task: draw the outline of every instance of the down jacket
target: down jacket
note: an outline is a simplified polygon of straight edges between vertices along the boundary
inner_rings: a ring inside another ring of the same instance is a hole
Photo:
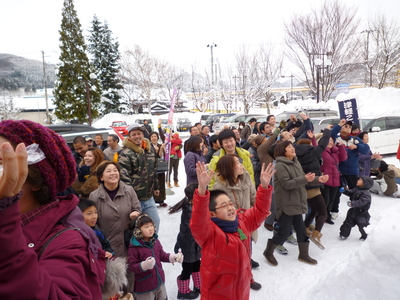
[[[330,129],[324,129],[324,132],[317,146],[308,145],[306,144],[296,144],[295,147],[296,155],[302,167],[305,174],[310,173],[315,173],[316,177],[321,175],[321,170],[320,165],[321,155],[325,150],[325,149],[328,144],[330,137]],[[315,186],[306,185],[307,190],[309,189],[322,188],[323,184],[319,183]]]
[[[321,172],[324,174],[329,175],[329,180],[324,184],[333,187],[337,187],[341,185],[340,178],[339,166],[339,162],[347,160],[347,153],[344,145],[335,146],[335,145],[331,148],[326,148],[322,155],[322,159]]]
[[[307,195],[305,186],[307,185],[314,186],[319,184],[317,175],[311,183],[307,183],[304,171],[296,156],[291,160],[282,156],[276,157],[276,167],[275,165],[276,172],[274,176],[274,186],[275,190],[274,197],[276,208],[276,219],[279,220],[283,212],[288,216],[299,215],[307,213]]]
[[[133,237],[128,251],[129,255],[128,262],[128,269],[135,274],[135,279],[134,292],[139,294],[142,293],[146,293],[155,290],[165,283],[165,275],[162,266],[162,262],[170,262],[169,259],[170,253],[165,253],[156,233],[151,241],[147,242],[141,239],[139,240]],[[141,262],[146,260],[149,257],[154,257],[156,262],[153,268],[145,271],[141,267]]]
[[[250,243],[250,233],[258,228],[270,213],[270,206],[273,187],[269,186],[267,190],[259,186],[257,193],[255,206],[247,210],[243,213],[238,213],[239,227],[247,237],[241,240],[238,232],[232,233],[226,233],[211,220],[209,209],[209,201],[210,193],[206,190],[206,195],[202,196],[198,194],[198,190],[195,190],[192,217],[190,225],[194,238],[202,249],[202,255],[200,272],[202,280],[201,295],[202,300],[212,299],[227,300],[242,300],[249,299],[250,295],[250,281],[252,277],[251,273],[250,258],[251,254]]]
[[[177,253],[180,248],[184,257],[184,262],[188,263],[192,263],[200,260],[201,256],[201,249],[193,237],[190,227],[190,222],[192,214],[192,205],[189,200],[186,199],[186,201],[182,209],[180,228],[177,238],[177,241],[174,248],[174,252]]]
[[[128,137],[123,142],[124,147],[119,156],[119,162],[121,169],[121,180],[133,187],[140,201],[146,201],[153,197],[154,190],[158,190],[158,178],[157,174],[158,162],[158,158],[154,148],[148,140],[144,139],[141,147],[133,143]]]
[[[341,174],[346,175],[357,175],[358,177],[359,171],[359,154],[367,154],[370,149],[369,145],[362,142],[361,138],[349,136],[345,137],[341,135],[338,136],[339,131],[340,133],[341,128],[339,125],[335,125],[332,129],[331,136],[336,144],[339,141],[343,143],[346,148],[348,159],[339,163],[339,167]],[[348,147],[352,145],[357,145],[357,149],[350,150]]]
[[[115,257],[126,257],[128,249],[125,247],[124,236],[124,231],[127,230],[130,222],[130,218],[129,216],[131,212],[136,211],[141,212],[141,207],[135,192],[132,187],[127,185],[120,181],[118,191],[113,201],[110,198],[108,194],[105,190],[103,184],[100,184],[100,187],[89,195],[89,199],[95,202],[98,213],[98,224],[101,229],[103,229],[106,236],[110,242],[113,249]]]
[[[20,215],[20,209],[18,200],[6,208],[0,207],[0,227],[1,245],[0,268],[0,299],[28,299],[32,300],[89,299],[102,300],[101,286],[104,282],[105,276],[105,254],[93,230],[85,224],[82,213],[77,206],[79,200],[74,194],[64,197],[59,197],[50,209],[41,214],[37,214],[28,224],[22,226]],[[47,246],[38,260],[38,254],[46,242],[63,228],[76,228],[80,230],[69,230],[62,233]]]

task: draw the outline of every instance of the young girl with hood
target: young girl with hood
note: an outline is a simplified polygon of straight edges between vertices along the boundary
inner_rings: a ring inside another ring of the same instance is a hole
[[[152,219],[147,215],[143,214],[138,217],[135,222],[135,227],[128,251],[128,269],[135,274],[135,282],[133,291],[135,300],[165,300],[167,297],[165,286],[165,276],[161,262],[169,262],[173,264],[176,262],[183,263],[183,254],[165,253],[156,233],[156,227]]]

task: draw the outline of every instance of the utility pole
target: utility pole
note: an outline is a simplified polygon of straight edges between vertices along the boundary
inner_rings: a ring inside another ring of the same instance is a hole
[[[49,113],[48,101],[47,88],[46,73],[45,66],[44,51],[42,51],[43,66],[43,70],[44,86],[45,95],[46,109],[46,122],[47,124],[51,124],[51,121]]]

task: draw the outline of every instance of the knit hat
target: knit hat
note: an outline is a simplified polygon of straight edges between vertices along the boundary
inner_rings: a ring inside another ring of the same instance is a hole
[[[261,134],[257,136],[254,140],[255,144],[258,146],[260,146],[263,141],[266,137],[263,135]]]
[[[34,165],[40,172],[46,186],[48,187],[51,199],[54,199],[57,193],[63,191],[74,182],[76,175],[76,164],[71,151],[62,137],[50,129],[32,121],[24,120],[5,120],[0,123],[0,135],[10,141],[15,146],[23,142],[27,147],[31,144],[36,143],[45,155],[44,159]]]
[[[142,214],[138,216],[135,221],[135,227],[133,231],[133,237],[139,240],[143,238],[143,234],[139,227],[141,227],[145,224],[149,222],[153,223],[154,227],[154,232],[158,231],[157,230],[156,226],[151,217],[145,214]]]
[[[179,134],[178,133],[174,133],[173,136],[173,138],[178,139],[179,138]]]

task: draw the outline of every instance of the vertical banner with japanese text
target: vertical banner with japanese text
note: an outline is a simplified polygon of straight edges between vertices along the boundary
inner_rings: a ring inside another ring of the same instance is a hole
[[[340,117],[340,119],[346,119],[346,121],[351,121],[356,124],[360,125],[359,117],[358,112],[357,103],[356,99],[350,99],[348,100],[340,101],[338,102],[338,106]]]
[[[173,125],[173,118],[175,103],[175,97],[177,93],[177,89],[175,87],[171,100],[170,109],[168,119],[168,123],[165,135],[165,160],[168,161],[170,160],[170,154],[171,148],[170,150],[171,144],[171,137]]]

